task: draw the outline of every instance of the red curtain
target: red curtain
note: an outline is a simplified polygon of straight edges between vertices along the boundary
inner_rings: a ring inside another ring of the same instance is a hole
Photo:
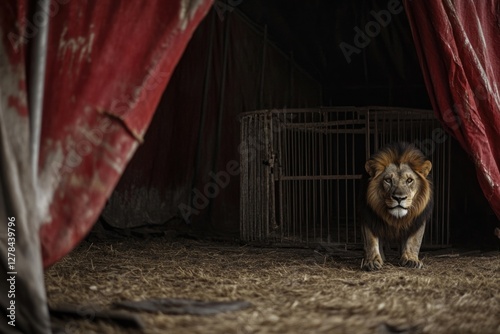
[[[135,150],[142,141],[144,135],[172,73],[195,29],[212,4],[211,0],[194,1],[184,0],[159,0],[146,2],[128,1],[78,1],[61,4],[51,21],[49,36],[49,45],[40,158],[40,186],[45,194],[50,206],[41,230],[41,240],[45,267],[55,262],[73,248],[89,231]]]
[[[21,0],[10,0],[0,5],[0,32],[2,37],[0,67],[5,75],[0,78],[2,117],[6,137],[13,130],[19,139],[29,137],[26,91],[30,81],[25,67],[29,62],[29,50],[33,50],[32,41],[42,26],[50,22],[48,37],[44,100],[40,146],[37,204],[32,206],[40,217],[35,220],[33,234],[41,224],[40,237],[44,267],[52,264],[71,250],[89,231],[135,150],[141,142],[172,73],[195,29],[211,7],[213,0],[160,0],[143,2],[125,1],[51,1],[48,12],[36,8],[32,17],[28,15],[28,2]],[[20,164],[27,167],[30,163],[27,145],[12,146],[4,148],[16,152]],[[23,175],[25,185],[32,180]]]
[[[172,73],[195,29],[212,5],[212,0],[85,1],[51,0],[49,8],[33,6],[35,1],[19,0],[0,1],[0,215],[3,222],[0,269],[0,280],[16,287],[15,306],[8,290],[2,288],[0,302],[4,320],[0,322],[0,333],[50,333],[50,324],[43,280],[43,268],[53,263],[69,252],[89,231],[135,150],[141,142]],[[30,74],[32,56],[42,50],[34,41],[49,21],[45,84],[37,179],[33,178],[33,166],[38,162],[31,159],[29,145],[31,133],[28,95],[33,79]],[[9,227],[9,249],[5,244]]]
[[[425,1],[405,0],[405,6],[428,92],[435,112],[445,128],[455,136],[463,148],[472,158],[475,163],[478,179],[484,194],[496,214],[500,219],[500,91],[500,0],[458,1],[447,0]]]

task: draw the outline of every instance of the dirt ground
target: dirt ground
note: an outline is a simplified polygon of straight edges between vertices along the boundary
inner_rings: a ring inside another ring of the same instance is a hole
[[[45,275],[48,298],[51,308],[66,304],[76,305],[78,314],[85,319],[52,318],[56,333],[137,333],[141,331],[106,321],[95,321],[95,308],[111,309],[114,302],[155,298],[184,298],[205,301],[248,301],[252,306],[241,310],[205,316],[134,312],[144,325],[143,333],[411,333],[500,333],[500,252],[466,254],[431,252],[422,254],[425,266],[422,270],[399,268],[395,257],[387,257],[389,262],[379,272],[364,272],[359,269],[362,252],[338,251],[323,247],[317,249],[261,248],[228,243],[165,238],[161,237],[148,240],[122,239],[83,243],[65,258],[47,270]]]

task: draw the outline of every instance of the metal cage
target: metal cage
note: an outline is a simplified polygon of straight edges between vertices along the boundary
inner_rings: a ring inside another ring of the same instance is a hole
[[[449,247],[449,191],[450,141],[431,111],[405,108],[370,107],[363,108],[347,107],[335,108],[266,110],[243,113],[241,117],[241,140],[240,151],[241,165],[240,230],[241,238],[246,241],[297,245],[303,244],[329,243],[350,246],[363,244],[356,215],[356,209],[359,184],[365,162],[374,151],[390,142],[401,141],[414,142],[433,162],[432,176],[434,185],[435,205],[431,221],[427,225],[424,241],[424,247]]]

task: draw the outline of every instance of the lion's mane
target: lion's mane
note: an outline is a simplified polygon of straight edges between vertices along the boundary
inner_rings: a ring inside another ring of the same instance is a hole
[[[401,240],[412,235],[430,218],[433,208],[433,189],[430,175],[424,170],[426,159],[423,153],[412,144],[398,142],[389,145],[375,153],[370,159],[369,164],[373,171],[372,175],[365,173],[362,180],[362,187],[359,206],[362,217],[362,224],[365,224],[378,237],[387,240]],[[419,187],[418,191],[414,197],[412,205],[407,215],[401,218],[397,218],[388,213],[384,199],[380,197],[380,191],[376,191],[382,186],[384,169],[391,164],[398,166],[402,164],[407,164],[418,176]]]

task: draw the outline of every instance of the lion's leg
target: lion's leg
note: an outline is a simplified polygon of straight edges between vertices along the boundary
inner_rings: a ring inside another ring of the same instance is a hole
[[[379,246],[379,238],[374,235],[370,229],[366,226],[362,226],[362,230],[364,242],[365,257],[363,260],[361,265],[362,269],[370,271],[375,270],[381,269],[383,264],[382,255],[381,257]]]
[[[400,265],[402,266],[414,268],[423,268],[423,263],[419,259],[419,253],[424,233],[425,229],[425,221],[424,224],[419,228],[415,234],[411,236],[406,240],[402,241],[402,253],[400,261]]]
[[[388,243],[383,240],[384,239],[379,238],[379,250],[381,257],[384,262],[386,261],[385,253],[386,253],[389,248],[390,250]]]

